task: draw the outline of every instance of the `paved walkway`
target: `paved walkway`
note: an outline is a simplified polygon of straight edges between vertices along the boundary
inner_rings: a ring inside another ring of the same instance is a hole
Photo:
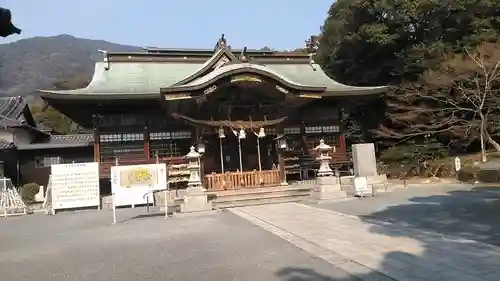
[[[464,239],[388,224],[373,221],[367,222],[354,217],[329,210],[321,209],[296,203],[281,204],[245,207],[232,209],[232,212],[277,235],[291,243],[365,280],[388,280],[421,281],[425,280],[454,281],[500,281],[500,248]]]

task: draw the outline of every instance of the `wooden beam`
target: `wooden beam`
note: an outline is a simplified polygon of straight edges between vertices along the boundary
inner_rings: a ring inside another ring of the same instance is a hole
[[[93,118],[92,122],[93,124],[93,133],[94,137],[93,148],[93,154],[94,162],[100,162],[100,139],[99,126],[99,122],[100,116],[98,115],[94,115],[92,116]]]
[[[144,130],[144,150],[145,156],[148,162],[149,164],[151,159],[150,150],[150,136],[149,132],[148,127],[145,127]]]

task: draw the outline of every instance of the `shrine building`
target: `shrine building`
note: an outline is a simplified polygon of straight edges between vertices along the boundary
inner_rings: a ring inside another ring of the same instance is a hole
[[[340,121],[342,105],[360,97],[378,97],[386,90],[386,86],[360,87],[344,85],[329,78],[308,53],[231,49],[223,36],[213,49],[176,49],[146,48],[141,52],[118,53],[103,51],[103,61],[97,62],[92,79],[86,88],[71,90],[37,90],[45,102],[93,133],[92,140],[93,155],[82,155],[100,163],[102,179],[109,178],[110,166],[166,162],[169,168],[169,182],[182,184],[188,177],[184,157],[194,145],[202,155],[201,161],[203,180],[209,189],[226,189],[241,186],[277,185],[291,179],[302,179],[312,176],[317,166],[313,152],[321,138],[332,147],[332,167],[340,167],[350,165]]]

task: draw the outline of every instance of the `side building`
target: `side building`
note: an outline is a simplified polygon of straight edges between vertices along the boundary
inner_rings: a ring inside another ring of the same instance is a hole
[[[173,49],[147,48],[142,52],[124,53],[103,52],[104,61],[96,63],[93,78],[86,88],[71,90],[38,90],[40,96],[50,105],[93,133],[92,158],[101,164],[101,177],[109,178],[110,166],[117,163],[122,165],[161,162],[168,162],[170,181],[183,183],[188,180],[183,157],[192,145],[198,146],[203,153],[202,162],[202,173],[209,188],[231,188],[237,185],[252,186],[262,184],[278,184],[292,178],[306,178],[312,175],[317,164],[314,160],[314,148],[321,138],[334,147],[332,165],[338,168],[349,163],[340,121],[343,104],[348,103],[354,98],[368,98],[379,97],[387,87],[357,87],[344,85],[333,80],[312,60],[310,55],[301,53],[246,50],[232,50],[222,36],[213,50]],[[223,176],[233,173],[235,177]],[[286,145],[276,145],[285,141]]]
[[[33,182],[43,185],[47,184],[50,171],[50,165],[55,164],[89,161],[93,161],[92,156],[93,134],[60,135],[45,126],[36,123],[32,115],[24,97],[0,97],[0,175],[10,178],[16,186],[25,183]]]

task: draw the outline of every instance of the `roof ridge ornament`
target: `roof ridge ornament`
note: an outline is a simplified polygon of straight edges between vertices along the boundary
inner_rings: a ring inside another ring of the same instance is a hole
[[[249,59],[247,55],[247,47],[245,46],[242,50],[240,56],[240,61],[243,62],[248,62]]]
[[[103,54],[104,68],[105,70],[109,70],[110,68],[109,59],[109,55],[108,51],[99,49],[98,52],[99,52]]]
[[[316,53],[319,48],[319,36],[313,35],[307,40],[305,40],[306,51],[307,51],[309,58],[309,63],[313,69],[314,70],[316,71],[315,65],[314,67],[315,62],[313,58],[316,54]]]
[[[214,52],[216,52],[224,48],[226,48],[230,49],[230,46],[227,45],[227,41],[224,34],[222,34],[220,38],[218,40],[214,48]]]

